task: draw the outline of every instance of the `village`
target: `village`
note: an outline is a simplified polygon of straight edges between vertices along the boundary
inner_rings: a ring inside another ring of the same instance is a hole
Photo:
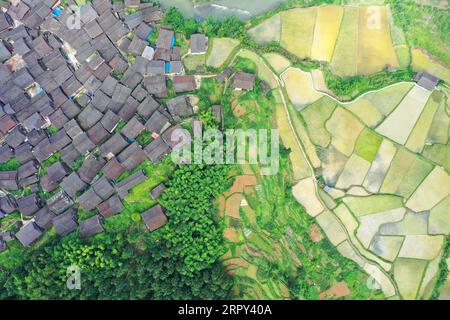
[[[206,16],[219,10],[209,1],[107,0],[25,0],[0,2],[0,287],[0,299],[142,299],[347,300],[448,299],[450,290],[449,265],[450,147],[449,68],[446,18],[449,13],[429,0],[411,5],[393,1],[333,1],[281,0],[270,9],[241,18],[232,3],[221,11],[224,17]],[[208,163],[204,151],[223,137],[222,145],[251,158],[245,161]],[[268,171],[251,142],[250,132],[273,132],[267,141],[275,169]],[[66,286],[68,266],[79,266],[86,286],[75,292]],[[237,147],[228,132],[246,132]],[[203,11],[186,11],[184,4]],[[374,28],[373,16],[380,20]],[[218,134],[210,140],[208,132]]]
[[[139,1],[111,2],[107,0],[95,0],[81,8],[80,29],[70,29],[67,23],[72,13],[60,7],[60,2],[52,0],[40,1],[22,1],[0,13],[0,83],[0,164],[16,161],[20,164],[16,170],[0,170],[0,220],[15,212],[20,212],[20,219],[6,225],[0,224],[0,251],[6,250],[8,242],[16,239],[25,246],[30,246],[38,240],[48,228],[53,227],[61,237],[79,229],[81,238],[93,236],[104,231],[103,220],[123,211],[123,200],[131,189],[147,179],[142,169],[116,184],[115,180],[125,172],[132,171],[148,158],[153,163],[160,162],[177,142],[171,140],[171,133],[179,126],[179,122],[194,115],[194,108],[188,95],[200,87],[201,78],[194,75],[186,75],[173,29],[159,24],[163,14],[160,8]],[[142,213],[142,220],[151,232],[167,224],[165,209],[159,204]],[[194,34],[190,41],[189,55],[204,54],[208,48],[208,38],[202,34]],[[234,88],[251,90],[256,76],[241,72],[234,76]],[[98,214],[84,220],[77,219],[78,207],[88,212],[98,208]],[[157,199],[166,188],[162,183],[147,196]],[[142,146],[137,140],[141,134],[151,135],[150,142]],[[230,69],[217,77],[222,82],[232,76]],[[218,122],[222,117],[220,106],[215,106],[214,111]],[[155,44],[151,45],[148,39],[157,34]]]

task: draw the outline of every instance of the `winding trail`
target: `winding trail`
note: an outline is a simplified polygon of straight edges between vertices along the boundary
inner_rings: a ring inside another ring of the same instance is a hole
[[[312,85],[312,89],[318,93],[328,97],[329,98],[342,105],[348,105],[352,104],[365,97],[366,95],[379,92],[391,87],[393,87],[402,84],[415,84],[415,82],[409,82],[405,81],[399,82],[383,87],[379,89],[371,90],[363,93],[354,98],[354,99],[346,101],[342,101],[331,95],[330,94],[315,87],[313,78],[310,72],[307,72],[295,67],[289,66],[291,67],[286,68],[280,75],[281,82],[283,83],[283,87],[285,86],[283,81],[282,78],[284,74],[291,70],[298,70],[309,75]]]

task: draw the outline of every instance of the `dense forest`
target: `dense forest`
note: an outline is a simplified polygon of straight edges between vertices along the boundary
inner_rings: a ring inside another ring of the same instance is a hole
[[[125,232],[117,231],[109,231],[89,240],[80,240],[76,232],[64,238],[54,236],[44,245],[35,250],[27,250],[7,267],[0,267],[0,299],[224,299],[229,297],[232,286],[232,279],[227,275],[218,259],[223,253],[222,230],[218,223],[213,220],[214,209],[213,204],[215,198],[229,187],[228,174],[228,166],[217,166],[189,165],[178,168],[174,171],[162,200],[168,211],[169,223],[163,228],[153,233],[142,233],[140,229],[131,228]],[[68,290],[66,286],[67,268],[74,265],[79,266],[81,273],[81,290]]]

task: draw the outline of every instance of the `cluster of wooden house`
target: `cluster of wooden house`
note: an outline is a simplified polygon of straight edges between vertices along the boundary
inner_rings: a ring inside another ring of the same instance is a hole
[[[220,83],[223,83],[229,79],[233,80],[232,81],[232,87],[236,90],[245,90],[249,91],[254,89],[255,85],[256,76],[253,74],[241,71],[237,71],[236,73],[233,73],[233,69],[231,67],[227,67],[220,73],[216,76],[216,80]],[[261,87],[264,89],[270,89],[270,87],[265,81],[261,81]]]
[[[15,235],[4,229],[0,234],[0,251],[6,248],[6,242],[16,238],[27,247],[39,239],[45,230],[53,226],[60,236],[64,236],[78,229],[81,237],[89,237],[103,231],[104,219],[121,212],[123,208],[123,200],[131,189],[146,179],[143,171],[133,171],[148,158],[155,164],[169,153],[176,142],[171,141],[171,133],[180,120],[193,114],[193,109],[186,94],[167,101],[165,107],[157,99],[168,97],[167,80],[171,77],[176,94],[197,89],[196,77],[184,75],[179,48],[175,44],[175,33],[157,23],[164,16],[160,8],[137,1],[112,2],[108,0],[95,0],[81,7],[80,26],[73,29],[68,21],[73,22],[73,11],[59,7],[60,0],[22,0],[13,5],[6,1],[0,14],[0,165],[15,159],[21,164],[16,170],[0,171],[0,219],[14,212],[20,212],[23,224]],[[163,208],[159,204],[141,215],[144,222],[152,232],[167,222]],[[203,35],[194,35],[191,44],[191,54],[206,52],[209,40]],[[98,210],[98,214],[80,222],[77,217],[79,207],[86,211]],[[136,139],[145,131],[152,135],[152,141],[143,147]],[[44,163],[56,153],[59,160],[42,170]],[[162,184],[155,189],[151,196],[157,198],[165,188]],[[152,47],[148,40],[157,32],[157,41]],[[117,179],[130,170],[135,173],[124,179]],[[14,196],[25,190],[27,196]],[[66,0],[67,5],[75,5],[74,1]]]

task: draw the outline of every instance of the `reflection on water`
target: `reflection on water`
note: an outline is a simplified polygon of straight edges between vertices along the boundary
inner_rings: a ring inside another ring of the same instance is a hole
[[[159,0],[163,8],[176,7],[182,12],[185,17],[193,17],[200,20],[204,19],[209,16],[212,16],[219,19],[232,15],[244,20],[272,9],[287,0],[213,0],[209,2],[193,4],[192,0]]]

